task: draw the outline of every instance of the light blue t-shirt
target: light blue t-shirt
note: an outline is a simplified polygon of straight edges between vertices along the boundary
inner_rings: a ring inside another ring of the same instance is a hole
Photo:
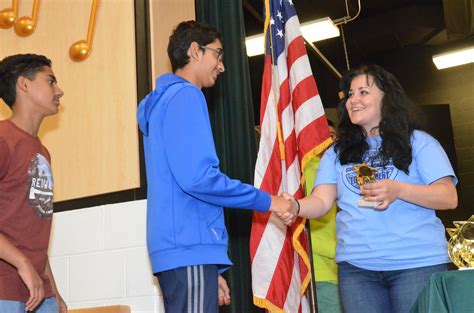
[[[386,210],[377,210],[358,207],[357,202],[361,197],[356,179],[356,171],[351,164],[341,165],[332,146],[326,152],[321,160],[316,177],[315,185],[328,184],[337,184],[337,204],[340,210],[336,218],[337,237],[338,241],[335,258],[336,262],[346,261],[362,269],[383,271],[413,268],[440,264],[450,262],[447,251],[447,245],[444,227],[435,214],[435,210],[423,207],[398,199],[391,203]],[[427,185],[443,177],[450,176],[457,185],[457,179],[447,156],[437,140],[424,132],[414,131],[411,139],[413,160],[409,167],[409,175],[398,169],[390,162],[385,168],[380,165],[380,158],[376,157],[381,141],[381,137],[367,138],[370,148],[364,159],[367,164],[377,169],[376,180],[389,179],[420,185]]]

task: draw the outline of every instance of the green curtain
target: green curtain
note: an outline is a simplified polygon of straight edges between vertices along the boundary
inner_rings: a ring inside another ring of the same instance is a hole
[[[209,24],[217,28],[223,36],[225,74],[221,76],[214,87],[204,91],[209,105],[211,124],[212,124],[217,152],[221,162],[220,169],[230,177],[252,184],[256,157],[256,145],[251,88],[248,64],[244,43],[245,33],[241,0],[196,0],[196,20]],[[244,210],[226,209],[226,223],[229,233],[229,255],[234,264],[232,268],[224,274],[231,290],[231,306],[221,308],[221,312],[264,312],[253,305],[250,269],[249,243],[252,215],[252,211]]]

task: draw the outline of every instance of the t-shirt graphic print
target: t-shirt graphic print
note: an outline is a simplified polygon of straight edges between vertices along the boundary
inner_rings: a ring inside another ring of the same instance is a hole
[[[47,159],[41,154],[37,153],[32,159],[29,167],[28,174],[29,179],[28,202],[37,215],[44,219],[52,216],[53,212],[53,180],[51,167]]]
[[[364,158],[367,165],[376,169],[375,177],[376,181],[387,179],[395,180],[399,173],[399,171],[393,164],[391,158],[388,163],[384,167],[381,159],[378,155],[378,150],[371,148],[367,153],[366,157]],[[342,179],[346,187],[352,192],[356,194],[360,194],[360,187],[357,182],[356,175],[357,177],[357,171],[351,163],[350,165],[344,165],[342,172]],[[354,165],[360,165],[359,163]]]

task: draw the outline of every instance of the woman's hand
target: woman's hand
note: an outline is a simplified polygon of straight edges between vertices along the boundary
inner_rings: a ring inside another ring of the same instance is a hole
[[[389,179],[385,179],[371,183],[361,186],[361,193],[364,197],[364,201],[377,202],[381,203],[374,209],[382,210],[386,209],[392,202],[399,198],[400,190],[398,182]]]
[[[374,209],[384,210],[394,201],[398,199],[418,205],[427,208],[439,210],[455,209],[458,203],[458,199],[456,190],[452,176],[447,176],[439,179],[428,185],[420,185],[386,179],[365,185],[361,187],[361,192],[364,197],[364,200],[368,201],[381,202],[381,204]]]

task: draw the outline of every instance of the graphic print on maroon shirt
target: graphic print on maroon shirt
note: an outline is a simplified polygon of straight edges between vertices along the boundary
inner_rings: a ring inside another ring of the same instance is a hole
[[[53,212],[53,179],[50,165],[46,158],[38,152],[31,161],[28,171],[29,182],[28,201],[33,210],[42,218],[51,216]]]

